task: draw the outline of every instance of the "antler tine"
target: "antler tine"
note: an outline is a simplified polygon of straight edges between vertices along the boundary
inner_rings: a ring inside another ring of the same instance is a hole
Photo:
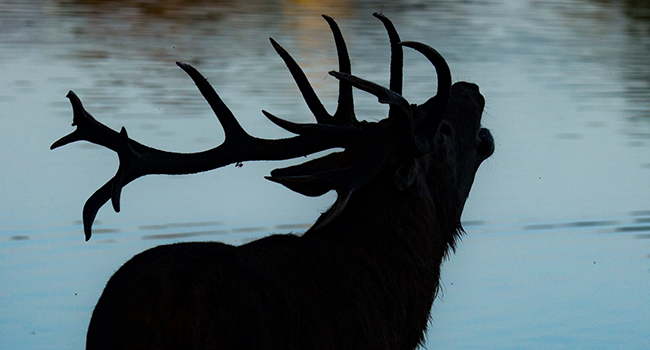
[[[272,38],[269,38],[272,45],[276,51],[284,61],[286,65],[293,77],[307,105],[319,124],[330,124],[332,117],[327,111],[314,91],[302,69],[288,52]]]
[[[119,160],[119,165],[118,170],[113,179],[111,193],[112,206],[113,206],[115,212],[120,212],[120,200],[122,188],[131,181],[143,175],[138,173],[138,163],[136,159],[137,155],[129,143],[129,138],[126,129],[122,126],[119,136],[119,144],[117,153]]]
[[[233,114],[218,95],[214,89],[209,83],[205,77],[198,72],[195,68],[188,64],[181,62],[176,62],[177,65],[186,72],[195,83],[199,90],[211,107],[222,126],[225,134],[226,140],[234,138],[250,138],[251,136],[245,132]]]
[[[410,104],[405,98],[398,93],[372,82],[356,77],[356,76],[340,72],[330,71],[329,74],[339,79],[349,81],[352,85],[377,97],[379,102],[398,107],[407,115],[411,114]]]
[[[99,210],[106,202],[111,199],[113,179],[111,179],[101,187],[88,199],[84,205],[82,213],[82,217],[85,239],[87,241],[91,238],[92,232],[92,226]]]
[[[335,138],[340,139],[343,147],[361,142],[362,134],[362,130],[359,129],[352,126],[343,126],[324,124],[303,124],[291,122],[280,118],[262,109],[262,113],[272,122],[278,126],[288,131],[298,135],[309,136],[315,136],[321,138]]]
[[[430,122],[432,114],[435,119],[440,119],[446,108],[448,103],[451,90],[451,73],[448,65],[443,57],[434,49],[427,45],[417,42],[406,41],[399,43],[403,46],[410,47],[423,54],[432,64],[436,70],[438,82],[437,92],[436,95],[423,104],[419,106],[419,109],[423,111],[424,115],[419,117],[424,117],[426,122]]]
[[[348,82],[340,79],[339,84],[339,93],[337,109],[333,116],[337,125],[351,125],[358,122],[355,116],[354,109],[352,85]],[[339,27],[332,17],[325,15],[321,15],[328,23],[334,37],[339,63],[339,71],[344,73],[351,74],[351,64],[346,44]]]
[[[105,147],[115,151],[117,148],[117,132],[104,125],[93,118],[91,114],[86,111],[77,95],[72,90],[65,96],[69,99],[73,109],[73,121],[72,125],[77,127],[73,132],[63,137],[52,144],[49,148],[52,150],[70,143],[82,140],[89,141]]]
[[[377,151],[365,153],[360,160],[352,165],[339,167],[329,170],[313,173],[314,168],[318,168],[321,163],[340,163],[343,153],[333,153],[326,156],[309,162],[286,168],[276,169],[266,179],[279,183],[296,192],[309,196],[319,196],[333,189],[337,192],[337,199],[330,209],[312,226],[311,230],[316,230],[328,223],[340,213],[347,203],[352,193],[370,181],[380,171],[388,156],[388,152]],[[377,134],[374,144],[385,139],[384,135]]]
[[[419,42],[407,41],[399,43],[403,46],[410,47],[423,54],[432,64],[436,70],[438,78],[438,83],[437,96],[444,97],[447,101],[450,94],[451,88],[451,74],[450,69],[446,61],[438,51],[427,45]]]
[[[379,19],[384,25],[388,35],[391,49],[390,79],[389,88],[393,91],[399,94],[402,94],[403,80],[403,52],[399,35],[391,21],[381,13],[373,13],[373,16]]]

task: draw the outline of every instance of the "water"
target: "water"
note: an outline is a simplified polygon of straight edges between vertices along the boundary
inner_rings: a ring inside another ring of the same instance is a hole
[[[308,113],[285,67],[266,40],[272,35],[298,59],[330,111],[336,103],[336,81],[326,73],[337,66],[332,39],[321,12],[337,18],[350,48],[355,74],[385,84],[388,70],[388,54],[384,29],[370,14],[381,10],[394,21],[403,39],[421,41],[436,47],[449,61],[455,79],[478,83],[487,101],[484,124],[494,132],[498,150],[480,169],[463,217],[467,234],[443,270],[443,294],[435,301],[427,349],[647,349],[650,307],[650,142],[650,6],[647,2],[567,1],[409,1],[396,5],[375,1],[334,1],[200,2],[196,5],[146,2],[0,1],[0,204],[0,349],[82,349],[85,331],[94,305],[107,279],[129,257],[149,247],[169,242],[210,239],[239,245],[272,232],[303,231],[335,198],[304,198],[262,178],[279,163],[248,163],[194,176],[142,178],[124,189],[119,216],[106,207],[99,213],[92,241],[85,243],[79,219],[83,202],[116,171],[117,159],[111,152],[79,143],[49,152],[50,143],[71,131],[71,110],[64,94],[73,88],[93,115],[116,130],[125,125],[130,136],[154,147],[183,152],[200,151],[218,145],[224,134],[192,82],[174,64],[178,59],[195,65],[211,82],[250,133],[267,138],[288,136],[263,118],[261,108],[295,121],[308,121]],[[405,96],[418,104],[431,95],[435,76],[427,61],[407,50]],[[359,116],[374,121],[386,116],[386,109],[364,93],[356,93]]]

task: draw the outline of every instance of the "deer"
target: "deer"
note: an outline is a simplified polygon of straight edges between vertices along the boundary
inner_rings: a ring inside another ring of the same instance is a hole
[[[130,139],[124,127],[118,132],[95,120],[74,92],[69,92],[75,130],[52,144],[51,150],[75,141],[87,141],[117,152],[119,163],[117,173],[88,199],[83,208],[83,224],[86,240],[91,238],[93,222],[99,209],[110,200],[115,211],[119,212],[122,187],[141,177],[154,174],[193,174],[248,161],[287,160],[333,149],[326,155],[272,171],[266,178],[298,193],[314,197],[336,190],[336,200],[305,233],[273,234],[239,246],[215,242],[183,242],[157,246],[136,255],[119,268],[108,281],[92,313],[86,340],[86,349],[414,349],[423,343],[430,318],[430,310],[440,288],[441,265],[464,232],[460,219],[479,165],[493,154],[495,147],[491,131],[480,126],[485,100],[474,83],[452,81],[450,69],[442,55],[424,43],[401,40],[392,22],[382,14],[374,13],[388,32],[391,56],[388,88],[353,75],[346,45],[336,20],[323,14],[333,34],[339,62],[338,71],[328,72],[338,80],[338,104],[333,115],[325,109],[299,65],[284,48],[271,38],[271,43],[286,65],[316,122],[294,123],[262,110],[267,119],[295,136],[278,139],[260,139],[247,133],[207,80],[191,64],[176,63],[191,78],[216,115],[225,132],[225,141],[215,148],[195,153],[176,153],[152,148]],[[435,95],[422,104],[411,104],[402,96],[403,47],[418,51],[432,64],[438,77]],[[353,88],[373,95],[388,108],[388,116],[378,121],[359,121],[354,113]]]

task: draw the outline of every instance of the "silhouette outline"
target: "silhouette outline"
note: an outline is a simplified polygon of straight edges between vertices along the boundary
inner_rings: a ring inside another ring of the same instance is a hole
[[[402,42],[390,19],[376,13],[388,33],[391,51],[390,86],[386,88],[352,75],[347,49],[339,27],[331,17],[323,15],[333,33],[339,59],[339,71],[329,72],[339,80],[339,99],[335,114],[328,114],[296,61],[272,38],[270,42],[287,65],[317,123],[295,124],[263,111],[268,120],[298,136],[274,140],[256,138],[246,133],[206,79],[192,65],[176,63],[190,76],[215,113],[225,131],[225,141],[218,147],[201,152],[183,154],[154,149],[129,138],[124,126],[119,133],[96,121],[83,107],[77,95],[69,91],[76,130],[52,144],[52,149],[83,139],[117,152],[120,162],[117,174],[89,198],[83,209],[84,232],[88,241],[97,211],[110,200],[115,211],[119,211],[121,189],[136,178],[151,174],[189,174],[253,160],[278,160],[300,157],[336,147],[344,149],[297,165],[273,170],[267,178],[303,195],[318,196],[335,189],[338,195],[334,204],[302,235],[271,235],[238,247],[216,242],[182,243],[158,246],[134,256],[110,278],[94,310],[87,336],[87,349],[243,349],[414,349],[422,342],[439,284],[440,266],[462,232],[459,219],[479,165],[495,151],[491,133],[480,125],[485,100],[474,83],[459,82],[452,85],[450,70],[443,57],[434,49],[419,42]],[[402,95],[403,46],[420,51],[436,68],[438,84],[436,94],[422,105],[410,104]],[[352,88],[364,90],[390,106],[388,117],[377,122],[358,121],[354,114]]]

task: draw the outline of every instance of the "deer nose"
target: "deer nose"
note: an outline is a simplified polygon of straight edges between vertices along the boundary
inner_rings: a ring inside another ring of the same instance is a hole
[[[459,82],[454,84],[454,88],[459,95],[474,101],[478,102],[481,108],[481,111],[484,105],[485,101],[484,97],[480,93],[478,85],[473,83],[465,82]]]
[[[473,83],[469,83],[468,82],[467,87],[469,91],[469,95],[472,97],[479,103],[481,112],[482,112],[483,109],[485,105],[485,99],[479,90],[479,86]]]

